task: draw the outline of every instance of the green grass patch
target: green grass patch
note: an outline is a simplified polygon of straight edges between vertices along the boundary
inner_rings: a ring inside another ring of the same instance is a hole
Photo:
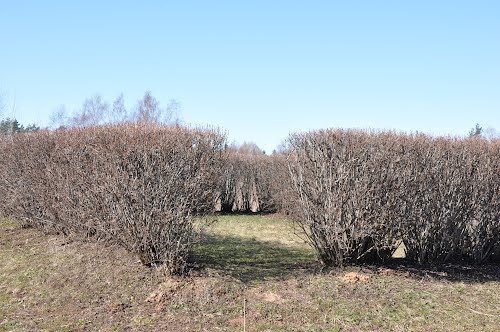
[[[7,218],[1,218],[0,216],[0,229],[4,230],[7,229],[11,229],[19,227],[19,225],[12,220]]]
[[[16,329],[17,323],[18,322],[12,321],[5,321],[0,323],[0,331],[12,331]]]
[[[294,247],[309,250],[310,248],[301,235],[293,226],[291,222],[282,217],[273,215],[222,215],[217,217],[216,223],[215,221],[207,231],[210,234],[221,236],[228,236],[239,237],[245,239],[252,239],[264,242],[278,243],[288,247]]]
[[[193,252],[193,262],[203,268],[215,271],[220,274],[226,274],[239,279],[244,282],[254,282],[286,277],[311,268],[316,264],[314,254],[311,248],[304,243],[294,232],[292,226],[285,219],[272,218],[264,216],[222,216],[206,230],[200,242],[195,245]]]

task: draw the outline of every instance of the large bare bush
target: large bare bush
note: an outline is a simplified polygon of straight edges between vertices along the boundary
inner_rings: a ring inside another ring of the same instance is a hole
[[[0,211],[3,216],[13,216],[26,225],[37,224],[46,224],[47,212],[43,198],[39,195],[40,189],[34,184],[44,181],[45,172],[41,166],[47,157],[46,149],[50,149],[50,143],[42,132],[36,134],[22,135],[0,136],[1,151],[0,166]],[[32,136],[38,136],[40,140],[34,140]],[[32,159],[25,160],[28,155],[32,156]]]
[[[3,213],[31,224],[66,233],[74,233],[120,243],[131,251],[137,253],[144,264],[163,263],[170,273],[183,273],[193,238],[193,217],[212,211],[224,155],[225,137],[214,131],[162,126],[151,124],[96,127],[18,136],[10,140],[2,139],[1,183],[3,196],[0,203]]]
[[[387,191],[392,182],[397,181],[391,172],[392,160],[384,150],[392,148],[383,144],[382,139],[376,141],[369,133],[337,130],[338,131],[322,131],[291,135],[289,139],[290,154],[288,158],[289,170],[296,193],[289,198],[296,204],[290,213],[304,230],[322,263],[326,265],[339,265],[371,258],[375,255],[384,257],[394,248],[396,236],[391,234],[397,231],[390,227],[392,209],[397,203]]]
[[[498,170],[500,156],[497,143],[478,138],[465,139],[435,138],[423,135],[413,137],[399,136],[402,154],[393,156],[401,161],[395,172],[403,179],[399,196],[399,220],[395,227],[399,227],[403,235],[407,258],[420,263],[435,263],[464,260],[479,263],[494,259],[500,245],[499,190]]]
[[[369,258],[388,257],[398,240],[403,239],[406,246],[408,259],[423,263],[466,259],[478,263],[498,258],[500,242],[499,199],[499,155],[498,141],[487,141],[480,138],[462,140],[458,139],[432,138],[424,135],[413,136],[390,133],[371,133],[359,131],[326,130],[291,135],[288,142],[290,150],[288,160],[290,172],[295,191],[290,198],[297,206],[290,209],[290,215],[304,228],[321,261],[328,265],[340,265]]]

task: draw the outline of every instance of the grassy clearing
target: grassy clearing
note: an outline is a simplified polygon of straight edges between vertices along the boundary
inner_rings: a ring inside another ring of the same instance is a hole
[[[291,275],[296,275],[317,267],[312,249],[298,236],[294,234],[292,226],[285,220],[278,218],[272,218],[268,216],[226,215],[219,216],[217,221],[203,233],[202,241],[195,246],[194,250],[193,261],[198,270],[204,270],[209,273],[217,275],[228,275],[247,283],[258,283],[263,281],[284,278]]]
[[[247,331],[497,331],[500,324],[500,266],[476,268],[460,266],[449,266],[438,268],[419,268],[398,263],[384,266],[362,266],[320,272],[310,249],[294,236],[286,221],[264,216],[224,216],[210,228],[195,249],[196,266],[187,278],[164,278],[159,270],[143,267],[134,257],[119,247],[75,241],[57,235],[46,235],[34,229],[23,229],[9,221],[0,221],[0,331],[144,331],[153,330],[176,331],[242,331],[243,321],[242,309],[245,300]]]
[[[295,233],[293,225],[282,217],[275,215],[222,215],[217,217],[217,221],[206,231],[210,234],[221,236],[230,236],[282,245],[292,248],[299,248],[310,252],[310,248],[305,242],[300,235]]]

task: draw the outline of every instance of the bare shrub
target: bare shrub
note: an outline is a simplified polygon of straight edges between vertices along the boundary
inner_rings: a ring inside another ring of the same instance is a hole
[[[225,138],[216,131],[163,126],[150,124],[94,127],[53,132],[44,132],[16,137],[9,141],[2,139],[0,147],[4,157],[0,163],[0,178],[3,196],[0,201],[1,212],[30,224],[65,233],[73,233],[119,243],[131,251],[138,254],[144,264],[162,263],[170,273],[182,273],[193,241],[193,217],[212,211],[224,155]]]
[[[388,188],[394,179],[391,172],[392,160],[384,150],[391,148],[382,144],[382,137],[376,141],[370,134],[356,131],[327,130],[322,131],[291,135],[288,142],[290,150],[288,164],[295,192],[290,198],[297,206],[289,212],[306,233],[321,262],[326,265],[342,265],[378,256],[386,257],[394,247],[395,243],[394,229],[390,225],[392,207],[398,203],[388,192]]]
[[[500,241],[499,200],[499,187],[498,172],[500,155],[497,141],[487,141],[481,138],[461,139],[434,138],[423,135],[410,136],[391,133],[374,133],[344,130],[326,130],[291,135],[288,142],[290,150],[288,160],[291,178],[295,189],[290,198],[297,206],[290,209],[290,214],[305,230],[321,261],[327,265],[338,265],[378,257],[387,257],[392,251],[397,240],[403,239],[406,246],[408,259],[421,263],[433,263],[464,259],[479,263],[498,258]]]
[[[0,207],[1,213],[5,216],[14,217],[26,226],[45,226],[50,224],[51,217],[49,212],[50,204],[44,194],[45,187],[48,183],[45,170],[45,166],[49,157],[54,144],[50,137],[45,130],[35,134],[19,135],[4,138],[0,137],[2,158],[0,158]]]
[[[470,204],[472,218],[469,218],[465,226],[467,230],[467,241],[462,247],[462,253],[466,255],[468,260],[478,263],[491,261],[500,262],[500,152],[500,139],[491,139],[490,142],[480,139],[475,139],[467,142],[469,155],[469,171],[474,172],[473,183],[471,189]]]
[[[220,195],[218,199],[219,204],[219,209],[223,211],[244,212],[266,212],[264,213],[276,212],[280,207],[280,202],[278,196],[279,192],[277,180],[286,175],[285,170],[285,164],[282,159],[272,156],[268,156],[261,154],[255,154],[241,153],[237,151],[229,151],[226,165],[223,172],[220,187]]]
[[[435,263],[465,260],[480,263],[493,259],[493,253],[500,244],[499,195],[499,183],[497,173],[500,154],[494,143],[480,138],[456,139],[434,138],[422,135],[414,137],[400,137],[404,148],[404,153],[400,158],[404,161],[397,172],[404,181],[399,200],[401,201],[399,215],[401,219],[397,226],[401,228],[406,248],[406,255],[408,259],[421,263]]]
[[[149,132],[145,135],[141,130],[136,131],[130,130],[127,138],[115,143],[113,149],[117,154],[113,178],[115,182],[110,186],[114,218],[113,222],[118,234],[118,238],[133,250],[140,253],[141,261],[146,264],[158,262],[167,262],[171,272],[179,272],[184,268],[193,238],[193,230],[192,217],[213,210],[213,203],[223,155],[224,138],[218,134],[213,132],[172,128],[174,129]],[[140,144],[132,144],[138,140],[142,140]]]

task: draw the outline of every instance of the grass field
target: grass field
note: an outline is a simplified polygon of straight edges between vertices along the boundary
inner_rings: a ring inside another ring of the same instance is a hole
[[[196,267],[206,273],[218,275],[229,275],[247,284],[259,283],[268,280],[276,279],[303,272],[316,266],[314,254],[312,250],[299,236],[295,234],[291,225],[278,217],[243,215],[227,215],[218,217],[218,221],[205,230],[202,240],[199,244],[195,246],[193,261]]]
[[[135,257],[119,247],[74,240],[60,236],[44,234],[34,229],[22,229],[15,222],[0,220],[0,331],[151,331],[364,331],[498,331],[500,324],[500,266],[489,266],[478,268],[450,265],[438,268],[412,266],[397,260],[382,266],[360,266],[343,269],[322,270],[315,261],[313,252],[294,232],[286,221],[276,216],[221,216],[218,221],[206,230],[200,243],[194,247],[192,270],[186,278],[165,278],[159,269],[143,267]]]

